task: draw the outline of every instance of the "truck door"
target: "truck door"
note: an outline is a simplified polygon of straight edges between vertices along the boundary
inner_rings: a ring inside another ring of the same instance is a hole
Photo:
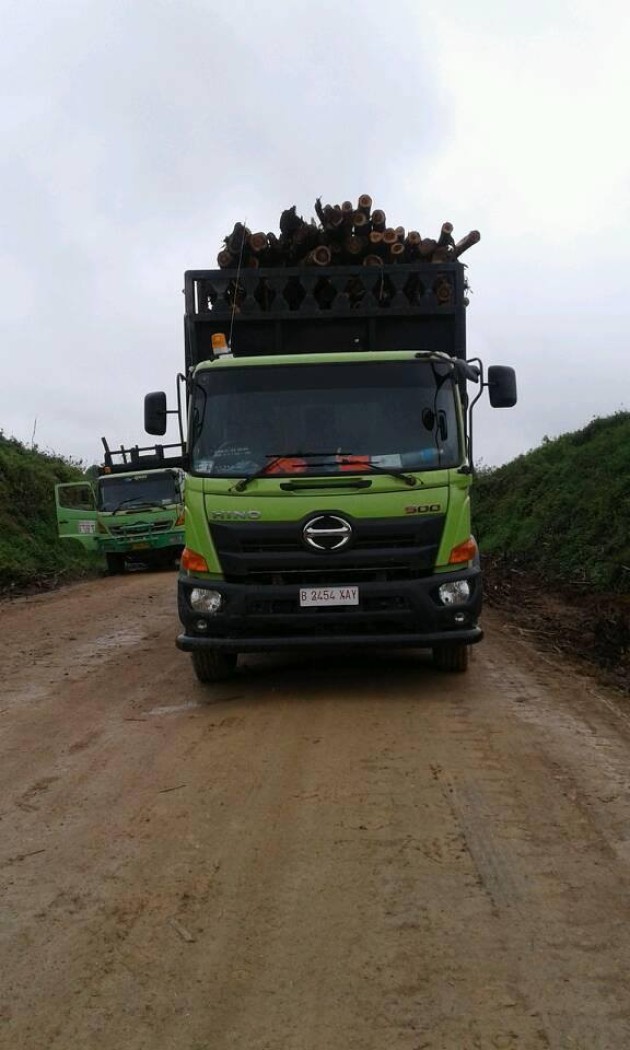
[[[87,550],[96,550],[98,545],[97,534],[97,517],[98,513],[96,509],[93,489],[90,483],[63,483],[55,486],[55,492],[58,533],[61,538],[70,538],[78,540]]]

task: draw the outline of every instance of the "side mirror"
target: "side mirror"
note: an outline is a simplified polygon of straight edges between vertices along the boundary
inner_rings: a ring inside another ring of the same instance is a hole
[[[165,392],[153,392],[146,395],[144,401],[144,425],[147,434],[161,436],[166,433],[167,425],[167,401]]]
[[[517,401],[516,376],[513,368],[505,366],[489,366],[487,373],[487,383],[491,407],[504,408],[513,407]]]

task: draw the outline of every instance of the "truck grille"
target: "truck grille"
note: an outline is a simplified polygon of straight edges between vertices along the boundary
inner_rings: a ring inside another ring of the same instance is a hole
[[[165,520],[156,522],[138,522],[131,524],[109,525],[109,531],[112,536],[133,538],[142,535],[160,533],[168,530],[174,526],[170,520]]]
[[[210,531],[226,582],[238,583],[281,585],[285,584],[308,585],[377,582],[412,579],[429,574],[433,569],[443,529],[444,515],[433,515],[407,521],[383,519],[366,522],[343,515],[353,526],[353,539],[348,548],[341,551],[319,552],[308,550],[302,539],[302,531],[305,521],[278,525],[255,522],[228,524],[210,524]]]

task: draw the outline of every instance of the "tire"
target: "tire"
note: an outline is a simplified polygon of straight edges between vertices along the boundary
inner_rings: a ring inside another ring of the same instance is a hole
[[[446,643],[433,648],[433,663],[439,670],[450,673],[463,673],[467,671],[469,655],[469,646],[457,643]]]
[[[236,668],[237,660],[237,653],[209,649],[196,649],[191,653],[194,672],[199,682],[206,684],[227,680],[232,676]]]
[[[107,553],[105,554],[108,572],[111,574],[120,574],[124,572],[125,566],[125,559],[124,555],[117,553]]]

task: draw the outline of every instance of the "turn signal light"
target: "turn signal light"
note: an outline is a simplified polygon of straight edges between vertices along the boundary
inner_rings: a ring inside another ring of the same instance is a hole
[[[449,564],[459,564],[468,562],[472,560],[476,557],[478,548],[475,540],[471,537],[465,541],[456,546],[451,550],[448,561]]]
[[[181,568],[189,572],[201,572],[208,573],[209,569],[205,558],[197,552],[185,547],[182,554],[181,561]]]
[[[182,511],[182,512],[177,518],[174,524],[176,528],[178,526],[183,526],[185,523],[185,511]]]

